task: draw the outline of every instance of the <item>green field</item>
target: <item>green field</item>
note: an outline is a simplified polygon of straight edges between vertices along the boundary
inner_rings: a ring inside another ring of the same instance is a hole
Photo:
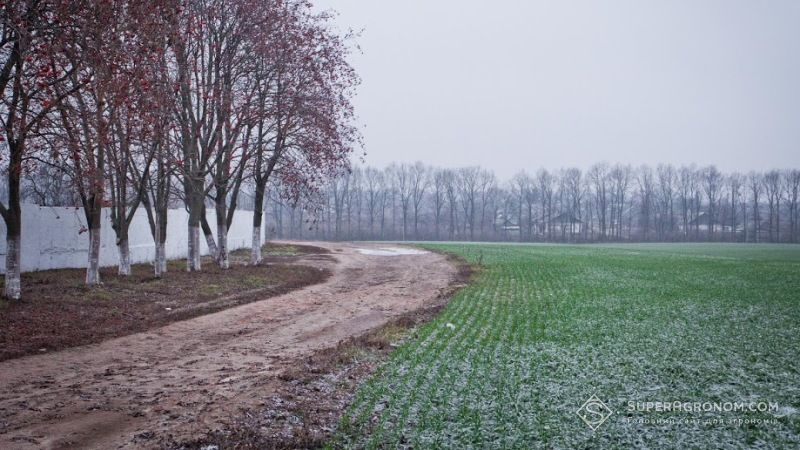
[[[362,386],[343,419],[333,443],[334,447],[412,448],[799,448],[800,442],[800,246],[663,244],[576,246],[541,245],[425,244],[429,248],[456,253],[473,263],[482,262],[482,269],[470,285],[459,292],[437,319],[415,331],[366,384]],[[575,413],[593,393],[614,412],[594,431]],[[688,402],[691,411],[629,411],[629,402]],[[738,403],[757,408],[760,402],[776,404],[771,411],[725,411]],[[723,411],[703,411],[705,404],[717,403]]]

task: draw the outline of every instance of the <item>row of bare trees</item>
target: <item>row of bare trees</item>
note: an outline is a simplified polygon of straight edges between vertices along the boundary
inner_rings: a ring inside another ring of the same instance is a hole
[[[267,214],[271,228],[276,236],[336,239],[556,241],[563,242],[648,241],[670,241],[800,242],[800,221],[798,217],[798,191],[800,187],[800,170],[774,170],[766,172],[722,173],[714,166],[707,167],[660,165],[656,167],[598,163],[585,171],[575,168],[552,171],[541,169],[532,174],[522,171],[507,181],[501,181],[490,171],[476,167],[441,169],[418,163],[392,165],[382,170],[370,167],[355,169],[331,182],[316,201],[294,203],[270,197]]]
[[[98,284],[102,210],[108,208],[119,252],[119,274],[130,274],[129,228],[136,210],[145,209],[156,248],[155,275],[161,277],[166,269],[165,252],[167,209],[177,203],[189,211],[187,270],[200,271],[200,231],[220,267],[229,267],[227,235],[243,187],[250,188],[254,196],[252,263],[260,260],[263,197],[268,183],[278,178],[282,197],[296,199],[319,188],[326,178],[347,168],[349,155],[360,142],[350,101],[359,80],[347,61],[350,37],[334,31],[329,13],[315,13],[310,3],[304,0],[16,0],[1,3],[2,33],[0,37],[0,161],[7,186],[0,207],[7,231],[5,297],[20,298],[21,207],[25,187],[43,202],[76,203],[85,213],[89,243],[86,283]],[[206,219],[206,208],[213,207],[216,234]]]

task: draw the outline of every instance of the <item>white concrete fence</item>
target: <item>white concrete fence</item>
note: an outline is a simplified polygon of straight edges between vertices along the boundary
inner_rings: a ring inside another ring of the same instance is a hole
[[[87,226],[82,208],[42,207],[25,203],[22,207],[22,243],[21,266],[23,272],[61,268],[86,268],[88,247],[88,232],[80,233]],[[154,260],[155,248],[149,227],[146,212],[140,208],[136,213],[130,227],[129,239],[132,263],[145,263]],[[181,258],[186,256],[188,243],[187,212],[182,209],[169,210],[166,246],[167,259]],[[250,247],[252,236],[252,211],[236,211],[228,235],[229,250]],[[104,208],[101,238],[100,265],[105,266],[116,266],[118,261],[115,233],[111,226],[110,211]],[[0,219],[0,273],[5,273],[5,255],[6,251],[5,224]],[[215,230],[216,220],[213,211],[208,211],[208,222]],[[202,254],[208,254],[208,248],[201,234]]]

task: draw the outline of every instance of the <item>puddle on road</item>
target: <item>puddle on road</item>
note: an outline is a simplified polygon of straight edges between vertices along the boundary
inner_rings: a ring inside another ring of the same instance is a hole
[[[425,254],[429,252],[421,250],[407,248],[389,247],[383,247],[376,249],[365,249],[363,248],[357,249],[358,252],[365,255],[380,256],[393,256],[412,255],[416,255]]]

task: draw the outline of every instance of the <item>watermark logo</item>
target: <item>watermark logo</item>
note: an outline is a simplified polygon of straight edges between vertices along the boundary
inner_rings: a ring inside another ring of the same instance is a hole
[[[594,394],[575,412],[589,427],[594,431],[602,425],[614,412]]]

